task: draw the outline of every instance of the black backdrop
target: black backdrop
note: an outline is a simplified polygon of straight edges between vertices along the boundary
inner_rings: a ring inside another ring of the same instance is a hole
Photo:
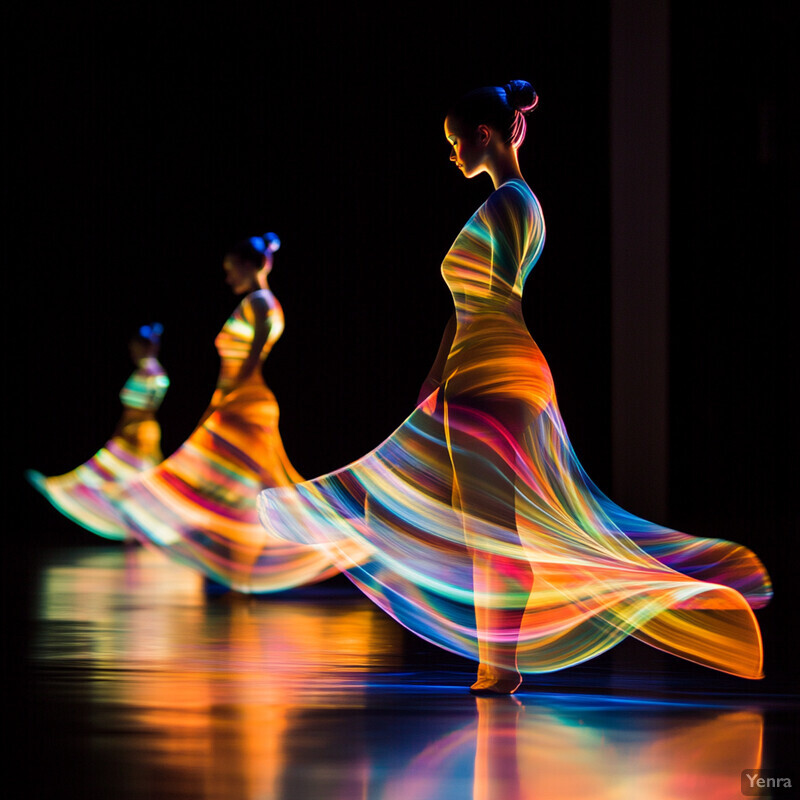
[[[281,430],[290,459],[308,477],[343,465],[380,443],[411,410],[451,308],[438,265],[459,228],[491,189],[486,177],[467,183],[451,164],[440,124],[448,102],[467,89],[519,77],[531,80],[542,98],[521,157],[523,171],[542,201],[548,226],[546,249],[526,287],[525,308],[530,329],[551,363],[565,420],[578,454],[600,487],[610,491],[609,8],[606,3],[549,1],[505,5],[476,17],[463,8],[391,11],[331,5],[324,11],[300,4],[198,4],[184,12],[155,1],[127,5],[34,3],[7,12],[6,237],[6,538],[19,550],[51,542],[94,543],[91,536],[61,519],[20,477],[25,466],[51,474],[74,468],[106,440],[120,413],[116,394],[130,371],[125,340],[139,323],[157,318],[166,326],[161,358],[173,382],[160,414],[167,453],[183,442],[210,398],[218,366],[212,340],[235,302],[222,280],[221,255],[232,241],[270,229],[284,240],[270,281],[286,312],[286,332],[269,358],[264,372],[281,405]],[[719,2],[673,3],[671,31],[670,518],[662,522],[746,542],[764,557],[780,590],[791,585],[796,532],[793,420],[795,269],[788,241],[796,230],[797,146],[789,122],[795,16],[790,4],[772,0],[753,7]]]
[[[18,388],[27,417],[22,462],[49,473],[70,468],[92,453],[113,427],[119,410],[116,394],[130,370],[124,342],[140,321],[159,319],[166,327],[161,358],[173,381],[161,414],[166,452],[183,442],[210,398],[218,366],[212,339],[236,302],[223,282],[221,259],[226,245],[269,228],[284,240],[270,281],[286,312],[286,332],[268,360],[265,375],[280,401],[285,444],[300,473],[310,476],[340,466],[377,445],[411,410],[451,309],[438,266],[461,225],[491,190],[488,178],[467,183],[449,161],[441,124],[447,104],[466,88],[519,76],[533,80],[543,99],[522,159],[546,211],[550,244],[527,289],[531,324],[552,362],[573,432],[601,479],[608,469],[608,307],[607,14],[601,4],[575,27],[574,7],[552,2],[542,13],[521,15],[500,42],[489,42],[480,25],[465,33],[455,18],[347,14],[339,9],[318,18],[302,9],[238,13],[235,6],[206,16],[166,14],[154,4],[108,18],[109,12],[31,14],[29,43],[13,68],[20,97],[16,117],[21,157],[13,202],[20,217],[12,244],[20,286],[14,297],[26,305]]]

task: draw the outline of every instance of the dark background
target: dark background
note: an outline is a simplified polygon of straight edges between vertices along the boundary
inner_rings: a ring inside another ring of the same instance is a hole
[[[549,232],[544,253],[526,286],[525,309],[530,330],[551,363],[562,412],[577,453],[602,490],[611,488],[610,384],[609,5],[553,0],[481,9],[431,7],[428,13],[331,4],[325,12],[304,4],[198,4],[182,13],[161,3],[111,4],[33,3],[7,10],[5,303],[6,497],[4,502],[10,621],[23,637],[30,559],[41,545],[97,543],[58,514],[21,479],[25,467],[56,475],[80,464],[107,440],[119,416],[118,392],[131,370],[125,342],[142,321],[160,320],[165,326],[161,359],[173,382],[160,413],[166,454],[188,436],[211,396],[218,366],[212,339],[237,302],[222,279],[224,248],[241,238],[274,229],[283,241],[270,282],[286,313],[286,331],[266,363],[265,376],[281,405],[281,433],[296,469],[308,478],[343,465],[378,445],[411,411],[452,307],[438,267],[456,233],[492,188],[486,176],[466,182],[449,161],[441,124],[449,101],[475,86],[528,78],[542,97],[520,156],[523,172],[542,202]],[[719,1],[671,4],[670,401],[669,526],[746,543],[764,558],[777,587],[775,602],[762,614],[769,659],[788,664],[795,645],[783,635],[794,609],[797,523],[795,347],[797,193],[798,135],[789,118],[796,100],[796,16],[791,3],[766,0],[754,6]]]

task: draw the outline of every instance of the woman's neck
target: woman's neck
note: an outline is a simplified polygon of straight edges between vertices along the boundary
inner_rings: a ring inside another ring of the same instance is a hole
[[[524,180],[519,166],[517,152],[513,147],[508,149],[496,151],[491,158],[487,161],[486,170],[490,176],[496,189],[508,181],[514,179]]]
[[[268,283],[266,274],[262,276],[258,275],[254,279],[241,294],[249,294],[261,290],[265,290],[269,289]]]

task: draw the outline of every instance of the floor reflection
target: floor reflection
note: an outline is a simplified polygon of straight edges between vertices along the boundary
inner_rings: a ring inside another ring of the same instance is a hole
[[[36,627],[31,658],[36,674],[38,723],[48,731],[46,757],[60,767],[59,780],[81,797],[236,798],[279,798],[415,800],[478,800],[678,798],[738,798],[741,769],[762,766],[764,718],[756,704],[666,702],[654,699],[540,691],[503,699],[472,698],[465,691],[469,666],[443,654],[439,671],[414,666],[407,651],[408,639],[397,625],[354,591],[320,588],[262,599],[231,595],[207,598],[198,577],[147,550],[114,548],[57,552],[41,566]]]
[[[612,702],[584,700],[577,704],[555,698],[545,703],[476,698],[477,719],[434,743],[413,759],[405,771],[390,782],[383,799],[465,797],[481,800],[500,798],[515,800],[592,798],[596,800],[626,800],[630,798],[698,798],[729,800],[739,795],[742,764],[760,765],[763,722],[761,714],[747,711],[709,712],[683,710],[677,714],[657,708],[620,708]],[[459,779],[462,785],[455,791],[451,785]]]

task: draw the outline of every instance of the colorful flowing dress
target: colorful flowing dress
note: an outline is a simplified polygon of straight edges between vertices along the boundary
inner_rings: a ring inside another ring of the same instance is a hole
[[[114,539],[124,539],[129,535],[125,526],[121,525],[116,515],[108,516],[106,503],[98,489],[109,483],[126,482],[162,461],[160,425],[153,416],[160,406],[169,386],[169,379],[159,361],[153,356],[142,358],[118,395],[125,413],[112,438],[89,460],[66,474],[48,477],[34,470],[26,471],[26,477],[59,511],[83,527],[101,536]]]
[[[201,424],[174,454],[133,481],[104,492],[108,516],[116,516],[137,539],[198,570],[222,584],[244,592],[270,592],[327,578],[336,573],[324,549],[299,545],[270,537],[259,523],[256,507],[258,493],[266,487],[286,486],[302,479],[287,458],[278,429],[279,407],[273,394],[264,382],[260,366],[285,328],[282,308],[270,290],[263,289],[245,296],[214,341],[221,359],[219,387],[229,385],[236,377],[253,344],[257,322],[263,321],[268,331],[257,368],[231,391],[218,390]]]
[[[492,643],[492,664],[531,673],[562,669],[599,655],[629,635],[667,652],[719,670],[751,678],[762,676],[762,642],[752,609],[765,605],[771,595],[770,581],[758,558],[746,547],[722,540],[695,537],[639,519],[613,503],[593,484],[575,455],[558,409],[552,376],[544,357],[527,330],[521,310],[522,286],[542,251],[546,230],[539,202],[524,181],[515,179],[500,186],[467,222],[444,259],[441,271],[454,299],[457,328],[440,384],[390,437],[369,454],[343,469],[291,487],[265,490],[259,497],[259,517],[270,534],[326,547],[333,561],[378,605],[418,635],[446,649],[478,660],[486,640]],[[492,566],[492,579],[481,585],[477,565]],[[488,630],[481,619],[502,620]],[[502,625],[504,611],[513,622]]]

